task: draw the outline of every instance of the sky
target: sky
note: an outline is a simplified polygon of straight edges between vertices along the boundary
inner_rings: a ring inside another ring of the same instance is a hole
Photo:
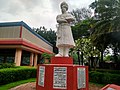
[[[0,22],[12,22],[23,21],[27,24],[32,28],[35,27],[35,28],[39,28],[40,26],[44,26],[48,29],[53,28],[51,29],[56,30],[56,24],[57,24],[56,20],[56,16],[59,14],[61,14],[60,9],[60,7],[59,6],[62,1],[66,1],[67,2],[69,6],[69,10],[68,10],[69,12],[73,10],[73,9],[85,7],[88,8],[91,3],[95,1],[96,0],[0,0]]]

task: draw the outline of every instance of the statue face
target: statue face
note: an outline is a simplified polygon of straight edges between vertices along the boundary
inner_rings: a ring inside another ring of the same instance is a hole
[[[61,8],[62,13],[65,13],[67,10],[65,5],[64,4]]]

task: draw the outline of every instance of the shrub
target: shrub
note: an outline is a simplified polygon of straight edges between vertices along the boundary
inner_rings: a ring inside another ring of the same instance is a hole
[[[15,66],[15,64],[13,63],[0,63],[0,69],[7,68],[14,68]]]
[[[114,70],[102,69],[97,69],[98,72],[107,73],[116,74],[120,74],[120,70]]]
[[[43,57],[42,63],[47,64],[49,64],[52,56],[54,55],[52,54],[44,53],[43,52],[41,56]],[[46,61],[47,59],[47,63]]]
[[[101,84],[102,82],[102,80],[103,74],[98,72],[92,71],[89,73],[89,80],[92,82]]]
[[[120,85],[120,75],[116,74],[107,73],[103,73],[94,71],[91,71],[89,74],[90,79],[89,77],[90,82],[102,84],[110,84],[114,83],[115,84]]]
[[[36,68],[31,68],[33,67],[29,68],[28,67],[24,68],[23,67],[21,68],[11,68],[1,69],[0,72],[0,85],[1,85],[13,82],[20,80],[23,80],[31,78],[35,78],[36,76]]]

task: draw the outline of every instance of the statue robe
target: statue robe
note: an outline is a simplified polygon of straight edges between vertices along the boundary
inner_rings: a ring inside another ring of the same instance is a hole
[[[75,46],[75,44],[73,38],[71,29],[70,22],[74,21],[74,17],[70,14],[66,13],[68,14],[64,14],[58,15],[56,19],[59,24],[58,23],[57,32],[57,39],[56,46],[59,47],[66,47],[73,48],[71,47]],[[67,22],[64,22],[65,19]]]

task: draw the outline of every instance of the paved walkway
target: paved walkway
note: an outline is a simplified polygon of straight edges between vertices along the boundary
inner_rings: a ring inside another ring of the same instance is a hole
[[[28,83],[20,85],[16,87],[9,89],[12,90],[36,90],[36,83],[34,82],[30,83]]]
[[[34,82],[30,83],[28,83],[20,85],[16,87],[9,89],[12,90],[36,90],[36,83]],[[100,90],[101,87],[102,89],[102,87],[94,85],[95,84],[90,84],[89,86],[89,90]]]

